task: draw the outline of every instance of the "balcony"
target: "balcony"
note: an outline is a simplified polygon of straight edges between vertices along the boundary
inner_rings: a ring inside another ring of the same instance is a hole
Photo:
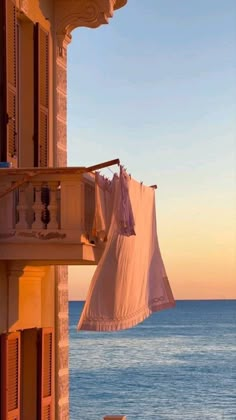
[[[104,248],[102,244],[97,244],[92,234],[92,229],[95,201],[94,173],[86,171],[86,168],[33,168],[31,169],[0,169],[0,260],[22,260],[31,264],[58,264],[62,265],[97,264],[102,254]]]

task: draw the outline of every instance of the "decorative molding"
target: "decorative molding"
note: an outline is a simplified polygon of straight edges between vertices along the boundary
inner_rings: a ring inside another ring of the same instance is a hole
[[[27,0],[19,0],[19,5],[18,5],[20,12],[22,12],[26,15],[28,14],[29,8],[29,1]],[[16,4],[17,6],[17,3]]]
[[[63,57],[64,59],[65,53],[65,52],[67,49],[68,44],[70,43],[72,38],[71,34],[70,34],[65,31],[64,31],[60,33],[57,32],[57,39],[58,53],[59,57]]]
[[[62,240],[66,238],[67,237],[66,233],[60,233],[56,228],[55,231],[41,230],[37,231],[31,230],[24,230],[20,231],[12,230],[11,232],[5,233],[0,233],[0,241],[1,239],[20,238],[31,238],[39,240]]]
[[[74,28],[81,27],[96,28],[104,24],[108,24],[110,18],[112,18],[115,10],[124,6],[128,0],[57,0],[55,2],[55,19],[57,39],[59,50],[59,54],[63,55],[63,50],[71,40],[71,33]]]
[[[22,262],[14,260],[9,260],[11,261],[7,262],[7,274],[9,279],[13,277],[15,277],[19,278],[24,275],[24,272],[25,266],[24,262]]]

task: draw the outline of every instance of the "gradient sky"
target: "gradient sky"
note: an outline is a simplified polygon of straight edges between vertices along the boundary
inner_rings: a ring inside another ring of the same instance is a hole
[[[81,28],[74,31],[68,59],[68,166],[89,165],[119,157],[132,176],[148,185],[156,183],[158,187],[156,194],[158,233],[161,250],[171,285],[176,299],[236,298],[236,23],[236,0],[200,0],[196,1],[156,0],[128,0],[127,6],[116,12],[110,24],[94,30]],[[90,267],[69,267],[69,299],[84,299],[94,268]],[[104,169],[103,174],[111,176],[110,172]]]

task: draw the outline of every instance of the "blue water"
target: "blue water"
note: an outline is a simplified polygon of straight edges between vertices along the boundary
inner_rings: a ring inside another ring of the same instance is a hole
[[[126,415],[128,420],[151,420],[178,419],[195,420],[210,419],[214,420],[223,419],[236,420],[236,301],[178,301],[176,308],[156,313],[135,328],[113,333],[76,332],[76,327],[83,304],[79,302],[70,302],[70,420],[102,420],[105,415],[111,414],[115,415],[122,414]]]

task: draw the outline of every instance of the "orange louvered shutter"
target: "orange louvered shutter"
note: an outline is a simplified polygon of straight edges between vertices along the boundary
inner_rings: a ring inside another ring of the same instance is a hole
[[[0,65],[0,128],[1,126],[0,133],[0,161],[6,161],[6,117],[7,113],[6,108],[6,5],[4,1],[0,1],[0,52],[1,56]]]
[[[20,420],[20,346],[21,348],[20,332],[14,332],[16,333],[4,334],[1,337],[1,418],[5,420]]]
[[[3,0],[0,7],[1,16],[0,20],[1,28],[1,68],[0,76],[1,82],[0,105],[1,139],[1,160],[11,162],[15,167],[17,166],[18,144],[17,124],[18,116],[17,108],[18,104],[17,97],[17,34],[16,8],[14,0]]]
[[[35,27],[34,37],[35,41],[35,50],[34,54],[35,60],[34,66],[35,84],[34,94],[35,96],[35,105],[34,128],[34,166],[43,167],[48,167],[48,144],[49,122],[49,34],[37,23]]]
[[[38,407],[38,416],[39,420],[53,420],[53,328],[44,328],[39,331],[39,367],[38,371],[39,377],[39,384]]]

